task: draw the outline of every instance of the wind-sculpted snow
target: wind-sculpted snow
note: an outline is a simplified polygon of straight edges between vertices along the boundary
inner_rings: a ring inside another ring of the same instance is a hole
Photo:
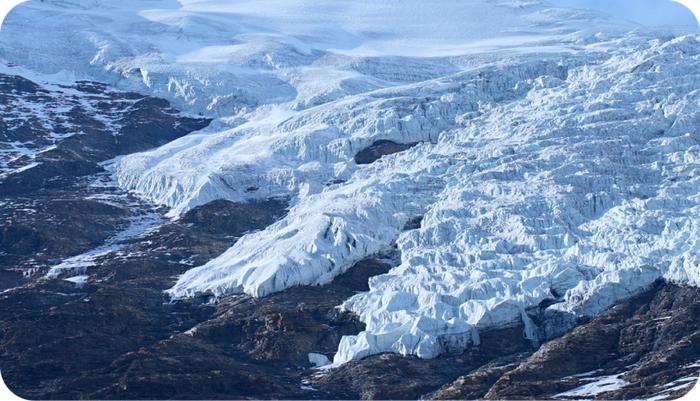
[[[145,4],[126,1],[104,12],[87,8],[102,17],[99,27],[91,17],[76,20],[80,36],[61,29],[54,40],[32,44],[54,61],[34,60],[12,47],[22,31],[22,11],[8,18],[11,35],[0,37],[1,56],[49,75],[67,64],[75,73],[164,96],[190,111],[223,115],[206,128],[148,152],[125,156],[113,164],[118,184],[170,209],[172,217],[219,198],[238,202],[279,197],[292,199],[287,216],[262,231],[247,234],[219,257],[182,275],[168,292],[174,299],[202,294],[221,296],[244,293],[259,297],[294,286],[325,284],[361,260],[398,246],[401,262],[386,274],[370,278],[370,290],[353,297],[340,306],[366,322],[366,331],[342,338],[334,365],[386,351],[429,358],[451,350],[479,344],[480,330],[522,322],[527,337],[537,341],[538,331],[526,311],[550,303],[544,315],[592,316],[660,279],[697,286],[700,275],[700,36],[640,30],[590,11],[548,8],[542,1],[501,1],[447,2],[426,6],[421,2],[340,2],[313,9],[318,21],[307,18],[311,2],[239,3],[161,0]],[[417,145],[362,166],[355,163],[354,155],[380,141]],[[83,15],[64,1],[47,7],[34,4],[24,10],[30,16]],[[64,37],[68,34],[80,51],[68,60],[53,49]],[[423,21],[432,22],[435,30],[415,29]],[[370,15],[393,15],[394,24]]]

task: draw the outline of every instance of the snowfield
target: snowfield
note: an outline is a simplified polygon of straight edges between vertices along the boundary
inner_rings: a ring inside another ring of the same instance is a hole
[[[129,0],[113,3],[48,1],[23,4],[8,16],[0,36],[0,59],[38,73],[87,78],[167,98],[188,112],[219,116],[210,127],[150,151],[117,159],[113,170],[120,185],[169,208],[172,218],[215,199],[242,201],[279,197],[293,199],[288,215],[264,230],[246,235],[221,256],[182,275],[168,293],[175,299],[206,293],[222,296],[241,292],[260,297],[297,285],[325,284],[363,259],[398,246],[402,261],[388,273],[370,278],[370,291],[355,295],[340,307],[359,315],[367,330],[342,339],[334,365],[385,351],[431,358],[453,347],[479,345],[479,330],[523,321],[527,338],[538,339],[527,309],[552,300],[545,313],[575,317],[593,315],[663,279],[686,285],[700,286],[700,38],[695,27],[653,29],[607,17],[600,11],[553,7],[541,0],[340,2],[282,1],[254,2]],[[419,144],[366,165],[355,164],[354,155],[379,140]],[[43,30],[28,22],[40,20]],[[27,41],[28,29],[37,40]],[[407,223],[420,220],[418,229]]]

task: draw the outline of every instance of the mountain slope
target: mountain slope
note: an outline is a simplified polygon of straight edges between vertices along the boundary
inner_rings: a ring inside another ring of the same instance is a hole
[[[386,351],[429,358],[451,349],[480,344],[480,331],[522,322],[526,337],[540,340],[527,310],[547,302],[547,315],[561,323],[554,331],[563,332],[581,316],[592,316],[664,279],[697,287],[700,273],[700,185],[700,36],[677,29],[651,30],[592,11],[554,8],[542,1],[402,2],[340,2],[320,7],[314,2],[243,2],[154,0],[112,3],[59,1],[33,2],[18,7],[7,19],[0,38],[0,56],[12,71],[32,70],[55,79],[89,78],[167,98],[186,111],[220,117],[206,128],[155,149],[117,159],[112,170],[120,186],[169,209],[171,218],[218,199],[243,202],[290,197],[292,205],[286,217],[260,231],[248,234],[220,256],[181,275],[168,293],[175,299],[210,293],[218,297],[243,293],[260,297],[298,285],[326,284],[361,260],[398,246],[402,262],[387,273],[370,278],[370,290],[354,296],[341,305],[367,325],[363,332],[341,339],[335,365]],[[395,150],[378,151],[379,158],[358,165],[356,155],[389,142]],[[28,22],[41,21],[41,30]]]

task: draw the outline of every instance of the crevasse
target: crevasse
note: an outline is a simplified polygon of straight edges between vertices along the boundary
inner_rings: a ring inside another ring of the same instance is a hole
[[[296,285],[325,283],[361,259],[398,244],[402,263],[384,275],[370,278],[370,292],[356,295],[341,305],[367,324],[365,332],[342,339],[334,364],[386,351],[434,358],[447,347],[478,345],[478,330],[528,319],[524,311],[546,299],[557,301],[548,311],[591,316],[662,278],[696,286],[698,278],[699,140],[698,132],[700,44],[695,36],[663,41],[637,41],[606,58],[583,56],[569,58],[521,59],[499,67],[490,66],[415,85],[373,93],[311,109],[276,126],[291,138],[319,124],[338,135],[307,136],[307,141],[320,138],[308,160],[319,160],[320,179],[344,178],[348,181],[299,193],[295,204],[283,221],[244,238],[220,257],[183,275],[169,293],[176,298],[209,291],[216,295],[245,292],[258,297]],[[402,142],[421,141],[421,145],[363,167],[353,166],[351,154],[379,138]],[[303,145],[274,159],[289,157],[303,166],[307,160],[298,154]],[[402,231],[405,222],[417,216],[424,216],[419,229]]]

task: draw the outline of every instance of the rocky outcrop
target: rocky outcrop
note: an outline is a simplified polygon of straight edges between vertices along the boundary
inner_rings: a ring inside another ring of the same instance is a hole
[[[272,201],[255,205],[224,205],[213,215],[197,209],[182,217],[185,222],[170,222],[144,235],[126,241],[123,248],[98,257],[94,265],[86,268],[84,283],[77,284],[64,280],[47,280],[38,275],[28,277],[23,284],[0,295],[0,365],[6,385],[24,398],[83,398],[105,386],[117,383],[113,364],[132,353],[184,332],[213,315],[217,308],[199,301],[171,303],[163,291],[172,283],[173,277],[185,271],[189,266],[218,254],[247,230],[270,224],[284,212],[284,202]],[[239,222],[240,230],[221,233],[215,222],[221,219]],[[198,356],[215,362],[214,353]],[[164,369],[175,367],[165,364]],[[181,360],[187,355],[178,355]]]
[[[27,195],[38,191],[61,190],[75,183],[75,179],[105,171],[99,163],[120,155],[146,150],[166,143],[210,124],[210,119],[188,117],[173,109],[167,101],[130,92],[115,91],[103,84],[95,82],[79,81],[72,86],[54,85],[45,87],[20,76],[0,74],[0,109],[4,117],[0,127],[0,174],[0,192],[6,196]]]
[[[21,277],[33,274],[37,269],[62,259],[97,247],[120,230],[127,228],[132,220],[152,208],[113,185],[102,163],[116,156],[152,148],[209,125],[210,119],[188,117],[173,109],[166,101],[130,92],[115,91],[101,83],[80,81],[71,86],[40,84],[16,75],[0,74],[0,110],[3,115],[0,130],[0,218],[2,224],[0,231],[0,270],[9,280],[0,282],[0,289],[8,288],[24,282]]]
[[[92,398],[175,398],[182,399],[205,398],[315,398],[321,393],[302,386],[303,376],[312,367],[307,354],[313,352],[332,355],[342,335],[350,334],[362,329],[362,325],[351,316],[339,313],[335,308],[338,300],[352,292],[365,289],[368,276],[388,270],[388,264],[374,260],[369,260],[359,264],[333,284],[321,287],[299,287],[259,300],[248,296],[232,297],[222,300],[211,317],[183,332],[115,360],[108,368],[88,374],[82,381],[89,381],[91,377],[111,376],[111,382],[84,394]],[[74,384],[68,383],[65,390],[74,388]]]
[[[443,386],[437,391],[425,398],[434,399],[483,399],[493,385],[506,373],[517,367],[523,359],[527,357],[530,353],[520,353],[498,358],[473,370],[468,374],[460,377],[449,384]]]
[[[700,371],[700,366],[693,366],[700,358],[700,291],[695,288],[680,287],[659,282],[649,291],[616,305],[609,310],[558,338],[543,344],[533,355],[516,362],[509,360],[484,366],[441,388],[433,397],[440,399],[528,399],[577,398],[617,399],[644,399],[663,394],[668,397],[680,395],[690,389]],[[603,376],[617,379],[588,392],[580,388]],[[685,384],[671,392],[664,393],[669,384],[684,378],[678,384]]]
[[[364,164],[370,164],[382,157],[382,156],[389,155],[407,150],[418,144],[414,143],[403,144],[388,140],[379,140],[376,141],[366,148],[358,152],[354,157],[355,163],[359,165]]]

